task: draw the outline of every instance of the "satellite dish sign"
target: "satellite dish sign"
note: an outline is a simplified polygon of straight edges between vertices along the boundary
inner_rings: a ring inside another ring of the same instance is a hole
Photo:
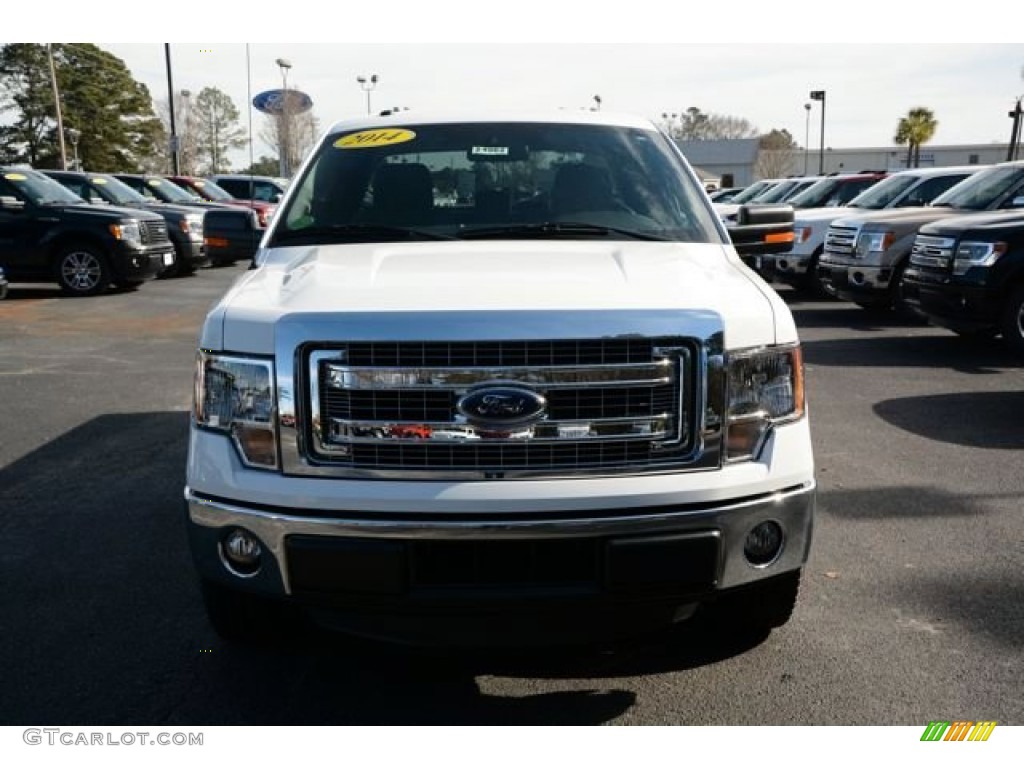
[[[258,110],[266,114],[279,115],[284,112],[285,99],[287,96],[288,112],[292,114],[300,114],[310,110],[313,105],[311,97],[304,92],[292,89],[285,90],[281,89],[274,89],[259,93],[253,99],[253,106]]]

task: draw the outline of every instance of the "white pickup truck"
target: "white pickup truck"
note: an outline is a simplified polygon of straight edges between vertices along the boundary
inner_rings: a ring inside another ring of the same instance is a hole
[[[557,640],[627,633],[688,618],[701,605],[752,628],[771,629],[789,620],[810,543],[815,485],[800,346],[791,314],[779,297],[741,261],[688,164],[671,141],[646,119],[560,112],[502,117],[379,116],[339,123],[329,130],[290,186],[250,271],[210,310],[199,343],[185,495],[190,542],[212,625],[226,638],[243,641],[280,628],[297,614],[346,631],[418,642],[519,642],[521,636]],[[792,237],[792,210],[765,209],[740,219],[731,239],[746,252],[769,252]]]

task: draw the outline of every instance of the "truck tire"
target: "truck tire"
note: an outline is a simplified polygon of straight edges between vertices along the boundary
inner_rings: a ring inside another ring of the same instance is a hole
[[[74,243],[59,250],[55,262],[56,278],[63,292],[72,296],[92,296],[101,294],[107,290],[111,281],[111,272],[106,257],[94,245],[83,243]]]
[[[835,296],[828,291],[819,276],[818,271],[819,258],[824,249],[819,248],[813,254],[811,260],[800,287],[804,294],[813,299],[818,300],[834,300]]]
[[[1002,334],[1005,341],[1017,354],[1024,355],[1024,284],[1014,287],[1003,310],[1002,323]]]
[[[203,579],[201,583],[202,596],[209,623],[220,638],[229,643],[256,647],[279,646],[286,643],[300,624],[298,613],[281,603],[255,595],[227,588],[217,583]]]
[[[712,617],[714,622],[732,629],[756,632],[767,631],[781,627],[789,621],[795,606],[799,590],[801,570],[797,570],[743,588],[735,593],[724,597],[712,605]]]

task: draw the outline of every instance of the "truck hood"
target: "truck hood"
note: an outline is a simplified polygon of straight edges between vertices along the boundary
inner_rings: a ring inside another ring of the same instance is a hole
[[[969,232],[979,234],[990,234],[997,237],[1004,234],[1013,229],[1018,230],[1024,229],[1024,210],[1019,210],[996,212],[982,212],[945,218],[921,229],[921,234],[957,237]]]
[[[924,224],[963,213],[956,209],[945,207],[929,207],[911,207],[894,210],[888,210],[876,211],[845,216],[833,222],[835,226],[857,227],[863,226],[875,231],[891,228],[902,231],[915,229]]]
[[[207,319],[203,347],[265,353],[273,350],[273,324],[290,315],[361,313],[420,313],[462,311],[627,311],[672,310],[707,318],[710,313],[721,316],[728,348],[752,347],[797,339],[790,313],[778,296],[739,261],[732,249],[722,245],[636,242],[548,241],[487,241],[354,244],[281,248],[271,251],[265,264],[241,277]],[[416,336],[416,327],[410,324],[409,338]]]
[[[795,209],[794,214],[795,222],[811,223],[815,223],[823,221],[830,221],[847,216],[856,215],[860,212],[859,209],[844,207],[827,207],[821,208]]]
[[[81,203],[62,203],[45,206],[43,210],[60,211],[68,218],[81,220],[90,219],[114,222],[126,219],[159,220],[158,216],[147,211],[131,207],[125,207],[110,205],[99,205],[83,202]]]

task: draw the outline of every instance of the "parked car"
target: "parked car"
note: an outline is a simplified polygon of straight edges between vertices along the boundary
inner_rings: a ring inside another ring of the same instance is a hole
[[[8,288],[9,284],[6,278],[6,275],[2,267],[0,267],[0,300],[6,298],[8,292]]]
[[[254,258],[265,229],[259,226],[256,211],[248,210],[245,216],[239,216],[236,211],[210,211],[206,214],[205,225],[205,246],[213,265],[226,265],[241,260],[250,260]]]
[[[65,293],[77,296],[89,296],[105,292],[113,282],[127,287],[154,278],[164,268],[173,265],[175,256],[164,219],[147,211],[116,207],[99,207],[89,204],[54,180],[39,171],[0,166],[0,258],[10,282],[57,282]]]
[[[786,202],[821,180],[824,177],[815,176],[811,177],[797,177],[785,180],[757,196],[750,202],[758,204],[779,203]]]
[[[1020,354],[1024,354],[1024,210],[1001,213],[968,215],[942,219],[922,227],[915,238],[909,264],[904,275],[904,296],[907,304],[934,324],[968,336],[986,336],[1001,333],[1005,342]]]
[[[285,191],[285,184],[280,180],[273,177],[238,174],[217,174],[208,178],[237,199],[263,201],[276,205],[283,198]]]
[[[295,610],[335,628],[404,640],[449,643],[518,642],[526,632],[547,641],[645,631],[707,610],[738,626],[766,631],[786,623],[793,610],[811,539],[815,481],[797,328],[785,303],[741,263],[736,249],[756,248],[791,231],[792,209],[759,210],[756,225],[734,227],[731,244],[696,177],[675,145],[649,120],[600,112],[532,112],[516,120],[480,113],[463,122],[408,113],[338,122],[327,131],[272,222],[256,262],[209,313],[199,339],[185,497],[190,544],[211,623],[226,639],[245,642],[287,627]],[[435,201],[436,180],[449,177],[453,156],[466,171],[464,197],[455,206]]]
[[[818,271],[823,285],[834,295],[864,307],[887,307],[904,308],[903,279],[917,231],[924,225],[956,215],[1004,209],[1024,208],[1024,160],[992,166],[969,177],[934,199],[930,206],[883,211],[840,218],[829,227]]]
[[[277,205],[261,200],[241,199],[231,194],[212,181],[194,176],[167,176],[168,179],[184,189],[204,200],[237,207],[249,208],[257,212],[259,226],[265,228]]]
[[[847,206],[801,209],[795,214],[793,246],[791,250],[763,259],[768,278],[789,284],[815,296],[828,295],[817,278],[818,263],[824,248],[825,237],[830,223],[845,216],[876,210],[923,206],[956,184],[988,166],[964,166],[946,168],[914,169],[898,172],[872,185],[851,200]]]
[[[158,202],[152,198],[146,198],[111,174],[53,170],[44,172],[90,204],[111,205],[148,210],[163,217],[167,223],[169,235],[175,249],[176,257],[174,266],[164,271],[164,275],[181,275],[193,273],[196,269],[209,263],[209,259],[205,252],[203,227],[205,210],[198,207]]]

